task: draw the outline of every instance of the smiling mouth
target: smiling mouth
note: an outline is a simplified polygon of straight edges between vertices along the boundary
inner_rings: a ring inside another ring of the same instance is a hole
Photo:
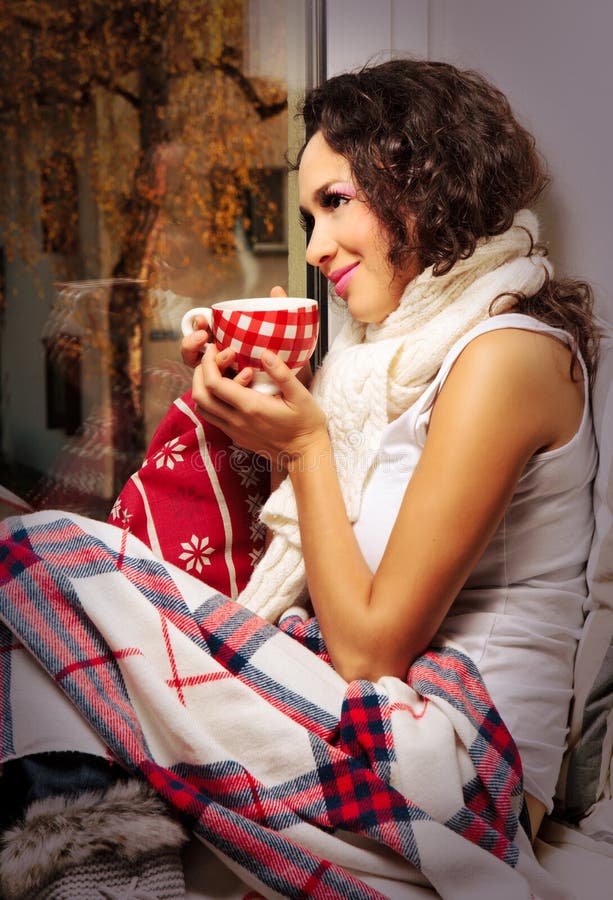
[[[360,262],[355,262],[355,263],[332,272],[328,275],[328,279],[334,284],[336,294],[342,296],[348,285],[359,263]]]

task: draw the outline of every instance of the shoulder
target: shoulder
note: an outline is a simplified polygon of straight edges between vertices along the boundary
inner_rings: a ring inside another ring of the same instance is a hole
[[[435,402],[436,417],[450,419],[461,411],[478,425],[500,428],[501,434],[513,430],[519,440],[523,439],[536,450],[559,446],[571,437],[581,421],[584,385],[581,378],[574,380],[571,376],[571,350],[565,343],[550,333],[512,327],[504,327],[477,335],[463,349],[455,360]]]
[[[514,375],[516,379],[526,378],[538,381],[552,379],[558,381],[568,376],[571,357],[571,348],[553,333],[533,330],[516,326],[506,326],[476,335],[466,346],[457,357],[455,367],[460,363],[464,369],[486,367],[491,375],[498,371],[505,374]]]

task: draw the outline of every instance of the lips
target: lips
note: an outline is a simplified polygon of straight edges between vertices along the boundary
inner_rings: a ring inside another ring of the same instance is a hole
[[[358,261],[354,263],[333,271],[327,277],[335,286],[335,291],[340,297],[346,289],[359,263]]]

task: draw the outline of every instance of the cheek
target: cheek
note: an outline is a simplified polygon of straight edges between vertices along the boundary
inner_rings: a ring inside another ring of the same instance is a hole
[[[370,212],[362,223],[362,238],[364,244],[368,249],[372,264],[379,272],[386,272],[392,279],[393,273],[388,257],[390,246],[389,241],[385,233],[377,219]]]

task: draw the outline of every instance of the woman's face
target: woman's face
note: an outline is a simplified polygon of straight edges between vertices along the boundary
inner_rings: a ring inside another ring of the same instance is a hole
[[[305,257],[310,264],[320,269],[326,278],[334,284],[336,294],[347,303],[351,315],[359,322],[378,323],[397,307],[405,287],[421,270],[415,257],[402,272],[394,272],[388,260],[389,243],[384,229],[353,181],[349,162],[331,148],[319,131],[310,140],[305,148],[300,162],[298,179],[301,213],[312,232]]]

